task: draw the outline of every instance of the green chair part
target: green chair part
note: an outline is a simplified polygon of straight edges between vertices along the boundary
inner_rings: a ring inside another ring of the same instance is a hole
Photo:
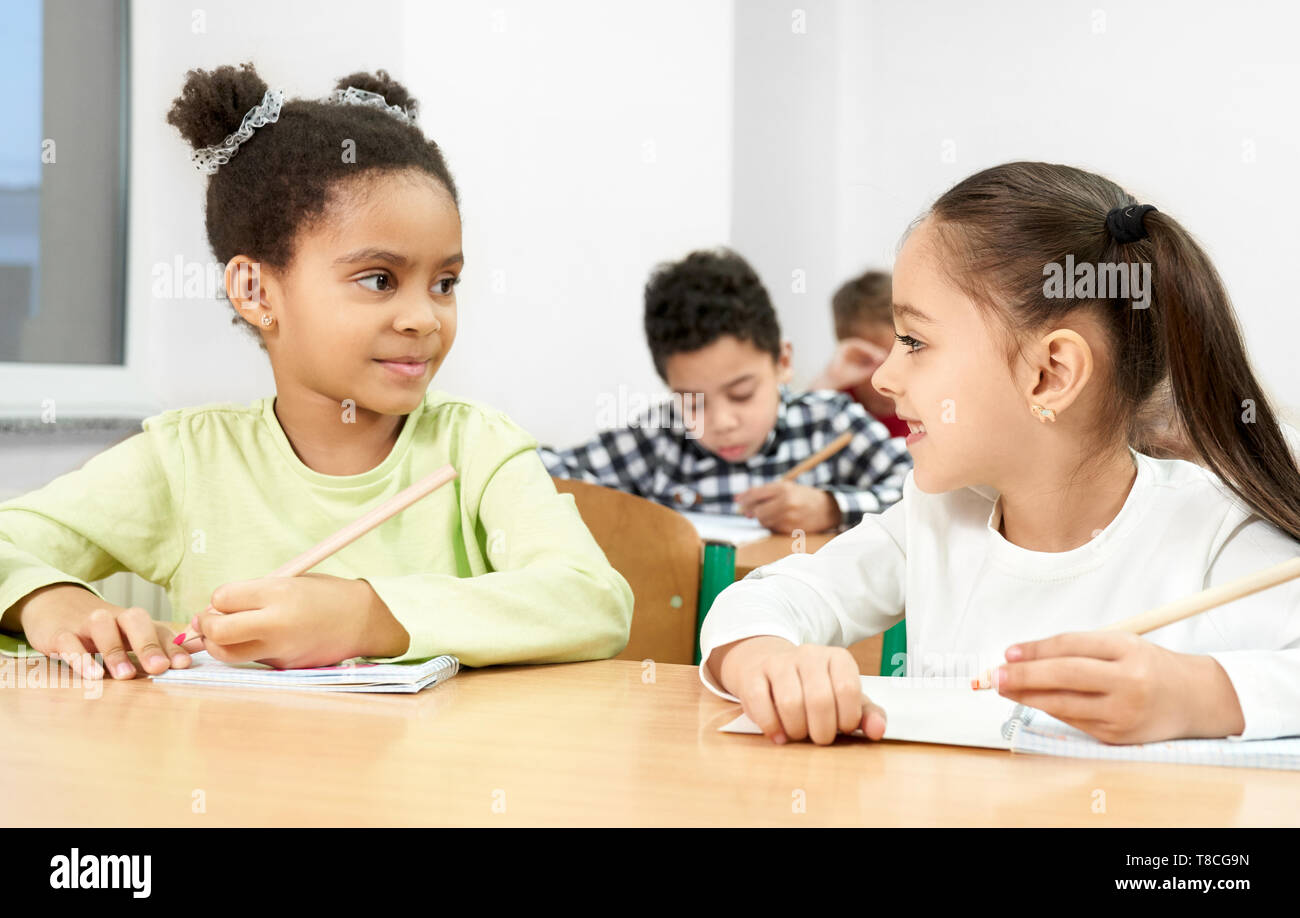
[[[734,545],[717,542],[705,542],[704,546],[696,629],[694,659],[696,665],[701,664],[701,651],[699,637],[703,622],[716,597],[735,580],[736,549]],[[882,639],[880,674],[888,676],[906,676],[906,633],[905,620],[901,620],[885,632]]]
[[[880,676],[906,676],[906,652],[907,648],[905,618],[885,631],[882,641]]]
[[[694,661],[697,666],[701,663],[700,633],[703,622],[717,595],[735,580],[736,549],[734,545],[717,542],[704,542],[695,642]]]

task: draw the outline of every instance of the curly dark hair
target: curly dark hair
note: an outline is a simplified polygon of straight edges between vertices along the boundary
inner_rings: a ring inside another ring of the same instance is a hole
[[[727,335],[746,341],[778,360],[780,352],[781,333],[778,320],[769,295],[753,268],[739,254],[725,248],[692,252],[678,262],[661,264],[652,273],[645,287],[645,332],[657,372],[666,382],[665,361],[674,354],[698,350]]]
[[[439,147],[416,127],[374,107],[299,99],[285,100],[277,121],[256,129],[229,160],[208,178],[205,213],[207,236],[214,255],[224,264],[238,254],[279,269],[292,262],[299,232],[323,216],[343,182],[363,176],[414,169],[425,172],[439,182],[459,208],[457,189]],[[195,150],[221,142],[238,128],[247,111],[260,104],[268,87],[249,62],[237,67],[226,65],[210,71],[191,69],[166,118]],[[389,105],[399,105],[412,112],[418,102],[383,69],[373,74],[356,72],[339,80],[336,89],[351,87],[380,94]],[[237,316],[231,322],[242,325],[261,342],[258,331]],[[344,158],[346,140],[351,142],[354,156]]]

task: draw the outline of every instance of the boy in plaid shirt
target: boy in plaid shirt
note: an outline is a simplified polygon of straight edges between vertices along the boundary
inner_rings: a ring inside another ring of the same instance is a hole
[[[562,452],[543,446],[538,450],[550,474],[617,488],[683,510],[745,514],[775,532],[844,530],[897,502],[912,461],[902,439],[892,439],[885,427],[845,393],[822,390],[797,395],[790,392],[791,344],[781,340],[779,325],[767,291],[749,264],[733,251],[695,251],[679,262],[660,266],[650,277],[645,290],[645,330],[656,369],[673,393],[667,404],[651,406],[622,427],[601,431],[593,440]],[[855,435],[845,448],[793,482],[780,481],[781,475],[850,429]]]

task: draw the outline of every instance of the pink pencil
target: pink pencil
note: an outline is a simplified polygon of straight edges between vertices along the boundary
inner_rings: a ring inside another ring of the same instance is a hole
[[[445,465],[386,501],[337,532],[314,547],[283,565],[267,576],[274,577],[290,577],[302,575],[327,558],[456,477],[457,473],[451,465]],[[179,646],[186,640],[186,632],[181,632],[172,642]],[[191,623],[192,630],[197,630],[197,615]]]

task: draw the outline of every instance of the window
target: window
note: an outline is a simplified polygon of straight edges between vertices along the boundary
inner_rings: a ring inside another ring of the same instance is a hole
[[[0,362],[31,364],[123,365],[125,348],[126,198],[128,76],[126,0],[102,0],[92,3],[63,0],[5,0],[5,28],[0,33],[0,85],[5,86],[5,130],[0,133]]]

